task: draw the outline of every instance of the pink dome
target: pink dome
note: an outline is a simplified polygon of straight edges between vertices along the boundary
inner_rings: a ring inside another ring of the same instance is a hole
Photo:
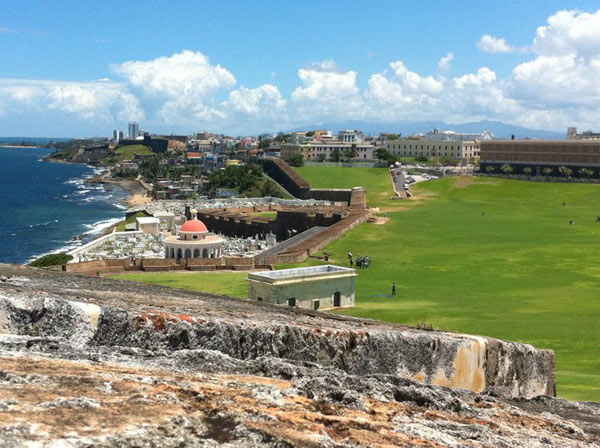
[[[182,226],[180,230],[181,232],[198,233],[207,233],[208,231],[207,227],[205,225],[202,221],[196,219],[192,219],[185,222]]]

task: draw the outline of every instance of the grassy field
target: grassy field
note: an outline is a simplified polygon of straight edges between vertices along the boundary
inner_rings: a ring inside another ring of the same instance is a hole
[[[350,187],[360,185],[366,187],[369,204],[380,208],[379,215],[387,217],[385,224],[363,224],[326,248],[335,263],[345,265],[347,251],[370,256],[373,260],[370,269],[359,271],[356,294],[357,306],[344,312],[351,315],[414,325],[424,321],[438,328],[530,343],[538,347],[556,351],[558,395],[571,399],[600,401],[600,256],[598,249],[600,226],[596,219],[600,214],[600,185],[533,183],[490,178],[449,178],[423,183],[411,189],[416,199],[408,201],[392,200],[391,183],[386,169],[315,167],[300,167],[297,171],[315,187]],[[167,274],[125,274],[122,278],[242,297],[246,297],[247,289],[244,273],[171,273]],[[390,294],[393,280],[397,283],[397,298],[381,297]],[[306,264],[317,264],[318,260],[310,259]]]
[[[142,145],[127,145],[118,147],[115,152],[116,156],[115,158],[116,162],[121,162],[125,160],[133,159],[134,156],[138,154],[141,155],[151,155],[155,154],[146,146]]]
[[[391,186],[385,169],[305,167],[297,171],[315,187],[334,187],[366,186],[369,204],[379,207],[389,219],[384,225],[363,224],[326,248],[336,262],[345,265],[347,251],[373,258],[371,268],[359,272],[357,284],[357,307],[344,312],[350,315],[409,324],[425,321],[439,328],[530,343],[541,348],[550,348],[556,351],[558,395],[572,399],[600,401],[600,256],[599,252],[600,226],[596,219],[600,214],[600,185],[533,183],[487,178],[449,178],[423,183],[413,188],[415,201],[390,200]],[[397,298],[377,297],[390,294],[392,281],[397,282]]]
[[[209,293],[226,295],[234,297],[247,298],[247,283],[245,280],[248,273],[240,272],[172,272],[170,273],[135,273],[117,274],[110,277],[113,278],[134,281],[166,286],[195,291],[200,291]]]

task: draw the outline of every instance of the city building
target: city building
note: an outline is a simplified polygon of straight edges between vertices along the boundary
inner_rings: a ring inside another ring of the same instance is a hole
[[[123,131],[119,130],[120,129],[116,129],[114,130],[113,131],[113,141],[118,143],[119,142],[122,140],[123,140],[124,136]]]
[[[435,141],[459,141],[492,140],[494,137],[492,133],[488,130],[486,130],[481,133],[458,133],[454,131],[448,130],[439,132],[441,131],[437,128],[435,128],[427,133],[422,137],[426,140]]]
[[[363,143],[365,139],[363,133],[357,130],[346,130],[338,132],[338,140],[344,143],[353,143],[357,144],[359,143]]]
[[[273,303],[314,310],[354,306],[355,298],[355,279],[357,275],[354,269],[330,265],[249,273],[247,278],[249,289],[249,299],[258,301]]]
[[[585,131],[581,133],[577,133],[577,127],[569,127],[567,131],[567,139],[593,140],[600,140],[600,133],[596,133],[592,131]]]
[[[135,139],[138,137],[139,131],[139,124],[136,122],[130,122],[128,125],[128,137],[131,139]]]
[[[559,168],[563,166],[572,170],[574,176],[584,174],[579,172],[582,168],[593,171],[596,176],[600,167],[600,140],[588,139],[578,139],[574,138],[563,140],[504,140],[482,141],[480,155],[480,171],[501,169],[503,165],[510,165],[513,172],[517,174],[523,173],[537,175],[560,175]],[[527,167],[531,168],[531,173],[526,172],[530,170],[522,171]]]
[[[217,258],[222,256],[222,251],[224,239],[214,234],[210,234],[207,228],[203,222],[197,219],[192,219],[185,222],[180,229],[178,235],[165,238],[164,242],[165,250],[165,258],[173,258],[177,259],[188,258]]]
[[[479,141],[438,141],[407,139],[400,139],[398,140],[388,140],[385,144],[387,150],[392,154],[403,157],[424,157],[433,159],[446,158],[458,159],[465,163],[472,159],[478,158],[480,154]]]

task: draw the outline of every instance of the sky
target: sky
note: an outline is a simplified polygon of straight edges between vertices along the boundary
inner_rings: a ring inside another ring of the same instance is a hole
[[[0,136],[110,136],[113,129],[126,130],[128,121],[137,120],[143,130],[160,133],[190,133],[207,130],[231,134],[254,134],[350,120],[387,123],[397,121],[439,120],[452,124],[483,120],[497,120],[536,129],[566,131],[567,126],[600,130],[600,4],[596,1],[517,1],[511,0],[329,1],[175,1],[53,1],[0,0]]]

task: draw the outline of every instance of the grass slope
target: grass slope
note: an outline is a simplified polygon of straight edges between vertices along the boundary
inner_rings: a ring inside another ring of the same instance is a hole
[[[346,253],[369,255],[373,260],[370,269],[358,272],[356,307],[343,312],[350,315],[415,325],[423,320],[439,328],[530,343],[538,347],[554,349],[556,353],[558,395],[572,399],[600,401],[600,269],[598,249],[600,226],[595,220],[600,213],[600,185],[538,183],[482,178],[469,179],[449,178],[424,183],[411,189],[417,198],[413,201],[390,200],[391,186],[386,169],[303,167],[297,171],[316,188],[366,186],[369,204],[379,206],[389,219],[385,225],[363,224],[326,248],[338,264],[346,264]],[[376,297],[390,293],[393,280],[397,282],[398,294],[396,298]],[[305,264],[317,264],[313,259]]]
[[[142,145],[127,145],[118,147],[115,152],[116,154],[115,160],[118,162],[123,162],[124,160],[128,160],[133,159],[134,156],[138,154],[141,155],[151,155],[155,154],[146,146]]]
[[[111,278],[134,281],[158,285],[167,286],[188,290],[205,292],[215,294],[227,295],[234,297],[247,298],[247,283],[245,280],[248,273],[239,272],[171,272],[169,273],[140,273],[128,274],[130,273],[112,275]]]

